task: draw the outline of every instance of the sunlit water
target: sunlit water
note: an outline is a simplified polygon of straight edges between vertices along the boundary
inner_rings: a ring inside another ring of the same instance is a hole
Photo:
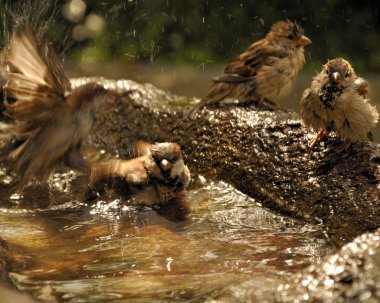
[[[112,200],[87,204],[83,202],[85,179],[72,172],[52,176],[49,181],[49,188],[35,187],[20,196],[4,189],[1,193],[2,206],[0,210],[0,237],[7,243],[11,257],[11,278],[19,288],[45,300],[52,295],[62,302],[174,302],[179,301],[202,302],[220,298],[225,302],[229,296],[240,297],[243,303],[246,299],[247,291],[264,293],[275,289],[279,283],[286,282],[289,276],[325,255],[329,250],[322,232],[316,228],[266,211],[256,202],[226,184],[206,182],[204,187],[188,192],[185,203],[187,210],[174,206],[163,209],[140,208],[128,206],[128,201]],[[4,187],[9,180],[3,171],[0,178]]]

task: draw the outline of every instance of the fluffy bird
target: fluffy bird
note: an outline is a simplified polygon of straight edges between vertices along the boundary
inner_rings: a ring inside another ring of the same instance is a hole
[[[94,122],[96,108],[107,100],[107,91],[102,86],[95,83],[89,83],[74,89],[71,88],[70,82],[63,69],[63,65],[49,43],[41,38],[37,38],[30,26],[25,26],[23,30],[17,29],[10,39],[9,44],[1,53],[1,75],[5,82],[4,89],[4,113],[13,123],[13,137],[0,152],[0,159],[10,163],[17,176],[15,181],[20,189],[33,177],[40,182],[46,180],[52,170],[60,163],[72,168],[89,174],[89,165],[83,158],[80,151],[81,143],[88,135]]]
[[[236,58],[232,60],[225,66],[224,73],[212,79],[214,82],[206,96],[188,113],[188,116],[193,119],[197,111],[207,105],[217,103],[227,98],[232,98],[237,99],[242,102],[249,101],[255,101],[261,105],[268,105],[275,108],[278,107],[276,103],[268,98],[276,95],[293,80],[305,63],[304,50],[304,46],[310,44],[311,40],[303,35],[303,28],[295,22],[287,20],[273,24],[268,34],[262,39],[254,43],[243,53]]]
[[[363,78],[358,77],[348,61],[341,58],[330,60],[323,66],[322,70],[313,80],[310,87],[304,91],[301,102],[301,115],[305,124],[318,132],[316,136],[310,143],[310,148],[313,149],[320,139],[326,136],[332,131],[345,140],[344,149],[348,148],[351,142],[363,140],[372,140],[372,132],[378,121],[378,113],[376,109],[369,101],[366,97],[368,92],[368,86],[366,82]]]
[[[175,143],[164,142],[166,143],[157,143],[153,145],[141,144],[135,150],[140,156],[130,160],[114,160],[104,164],[94,164],[91,171],[90,182],[91,187],[97,192],[101,194],[105,191],[106,184],[119,190],[124,196],[132,196],[132,203],[138,205],[151,206],[167,202],[174,199],[180,199],[188,186],[191,178],[189,169],[184,162],[180,146]],[[95,191],[91,189],[89,199],[94,198],[93,192]]]

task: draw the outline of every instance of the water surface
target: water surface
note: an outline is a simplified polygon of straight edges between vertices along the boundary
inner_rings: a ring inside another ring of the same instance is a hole
[[[319,228],[276,215],[263,209],[260,204],[224,183],[205,182],[203,187],[189,191],[183,206],[173,205],[159,209],[131,207],[127,201],[118,199],[98,201],[92,204],[83,202],[83,192],[87,180],[73,172],[55,173],[49,180],[49,187],[32,187],[20,197],[7,190],[1,191],[0,226],[0,237],[6,241],[11,255],[11,276],[17,287],[47,301],[50,296],[61,302],[201,302],[219,299],[224,302],[232,298],[245,302],[247,298],[261,296],[270,300],[268,293],[273,292],[280,283],[285,283],[291,275],[326,255],[330,250],[323,233]],[[1,185],[6,189],[9,178],[2,169],[0,176]]]

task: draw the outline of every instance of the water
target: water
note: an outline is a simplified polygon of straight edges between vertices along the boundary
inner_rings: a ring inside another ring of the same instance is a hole
[[[317,227],[298,222],[266,211],[260,204],[224,183],[206,182],[202,188],[190,190],[184,202],[184,208],[174,205],[161,209],[141,208],[128,206],[128,201],[112,200],[87,204],[82,201],[86,180],[72,172],[61,174],[57,173],[49,179],[49,190],[43,187],[35,187],[18,197],[5,190],[1,191],[0,226],[0,237],[7,243],[11,257],[11,278],[20,289],[46,301],[53,297],[60,302],[202,302],[215,300],[228,301],[230,297],[241,298],[241,302],[261,294],[268,299],[268,293],[275,290],[280,283],[286,283],[292,275],[329,253],[330,249],[322,231]],[[7,179],[3,176],[1,182],[5,188]]]

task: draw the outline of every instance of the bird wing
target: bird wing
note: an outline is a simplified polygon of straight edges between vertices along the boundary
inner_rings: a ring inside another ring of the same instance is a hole
[[[129,160],[114,160],[104,164],[96,164],[92,165],[91,172],[91,183],[97,187],[105,181],[110,180],[117,178],[121,178],[129,184],[144,184],[148,182],[148,174],[144,166],[144,160],[146,159],[146,155]]]
[[[286,57],[288,53],[286,49],[282,47],[269,44],[266,40],[259,40],[251,45],[247,50],[236,58],[232,60],[225,66],[224,73],[221,75],[213,78],[213,82],[230,82],[234,83],[239,82],[244,82],[249,80],[254,79],[257,73],[261,67],[268,64],[268,61],[272,61],[273,59]]]
[[[133,155],[133,156],[138,157],[148,155],[152,154],[151,153],[150,148],[151,150],[152,144],[149,143],[141,140],[135,142],[132,147]]]
[[[365,98],[368,96],[368,84],[364,78],[358,77],[355,81],[355,87],[359,95]]]
[[[310,127],[317,131],[322,130],[327,130],[328,126],[328,118],[326,115],[326,113],[321,106],[321,102],[318,95],[311,89],[306,89],[302,95],[301,104],[301,116],[305,124]]]
[[[24,121],[37,121],[51,119],[53,109],[64,105],[65,93],[71,90],[71,84],[63,69],[62,63],[49,44],[45,42],[40,42],[28,25],[25,30],[20,33],[15,31],[10,40],[9,46],[2,51],[1,57],[1,61],[3,68],[3,76],[6,80],[5,91],[6,95],[16,99],[16,102],[5,102],[6,114],[15,120]]]

